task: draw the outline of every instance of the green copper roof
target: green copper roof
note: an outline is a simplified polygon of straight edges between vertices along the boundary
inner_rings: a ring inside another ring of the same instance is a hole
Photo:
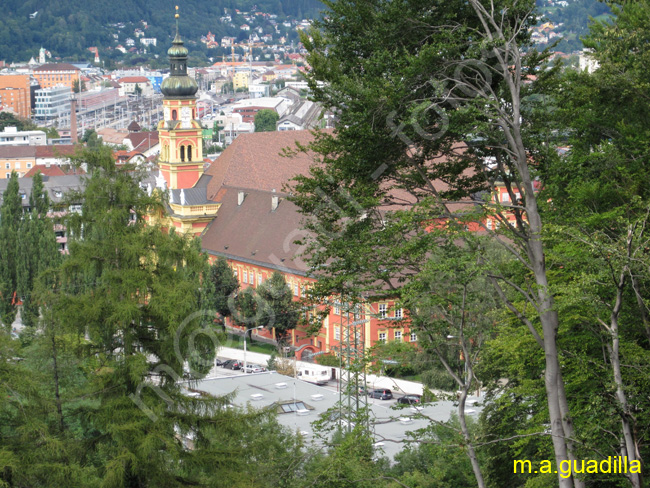
[[[184,47],[183,42],[177,31],[171,47],[168,51],[170,63],[170,76],[164,80],[161,86],[161,90],[165,98],[190,98],[194,96],[198,90],[198,86],[195,80],[191,78],[187,75],[187,62],[188,50]]]
[[[173,41],[172,46],[167,53],[170,58],[175,57],[187,57],[188,53],[188,49],[184,47],[183,42],[178,33],[177,33]]]

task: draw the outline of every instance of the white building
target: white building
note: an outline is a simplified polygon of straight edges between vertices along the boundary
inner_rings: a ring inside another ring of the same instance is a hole
[[[16,127],[6,127],[4,131],[0,133],[0,145],[47,145],[47,138],[45,132],[40,130],[32,131],[18,131]]]
[[[71,109],[71,89],[67,86],[57,86],[48,88],[40,89],[35,92],[36,99],[35,108],[35,119],[43,121],[70,115]]]

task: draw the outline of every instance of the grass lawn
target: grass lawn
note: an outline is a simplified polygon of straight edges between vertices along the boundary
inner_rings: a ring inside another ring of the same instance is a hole
[[[253,352],[265,354],[274,354],[278,355],[278,351],[276,346],[270,344],[248,340],[247,341],[247,350]],[[244,344],[243,337],[235,336],[231,336],[231,342],[230,347],[243,350]]]

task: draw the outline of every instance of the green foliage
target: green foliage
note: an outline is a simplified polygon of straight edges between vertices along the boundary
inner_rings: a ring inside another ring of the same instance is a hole
[[[132,167],[116,167],[108,148],[82,153],[76,162],[86,162],[88,170],[82,195],[69,196],[74,201],[83,201],[82,212],[69,214],[65,223],[72,236],[69,256],[57,266],[40,274],[34,295],[41,306],[39,332],[22,336],[23,347],[0,330],[0,486],[61,486],[82,487],[167,486],[263,487],[296,486],[296,465],[302,449],[301,440],[277,424],[274,412],[225,408],[229,398],[189,397],[182,393],[213,362],[216,344],[212,321],[202,320],[200,283],[210,269],[197,241],[144,224],[144,215],[163,206],[158,195],[149,195],[139,187],[141,175]],[[34,194],[34,209],[45,206]],[[7,209],[16,199],[4,198]],[[181,377],[191,381],[181,386]]]
[[[127,56],[105,49],[114,46],[112,34],[117,33],[122,41],[131,34],[134,28],[142,28],[141,19],[148,23],[147,35],[158,39],[158,46],[146,46],[152,61],[155,53],[164,58],[175,31],[173,14],[175,3],[167,1],[154,6],[143,0],[119,0],[110,4],[94,1],[73,0],[69,2],[55,0],[44,4],[36,0],[17,1],[11,0],[5,3],[6,14],[0,29],[0,49],[6,56],[6,61],[25,61],[37,55],[39,48],[44,47],[52,52],[52,56],[74,61],[94,62],[94,55],[86,49],[91,46],[97,46],[103,59],[111,62],[111,57],[122,60]],[[316,17],[322,5],[316,0],[270,0],[256,1],[248,0],[235,4],[229,1],[207,2],[203,0],[190,0],[181,10],[180,31],[186,39],[195,43],[203,57],[207,51],[200,42],[200,36],[211,30],[218,39],[226,35],[236,36],[241,32],[238,26],[246,21],[233,13],[235,8],[250,12],[255,4],[260,11],[293,16],[301,19],[305,16]],[[224,14],[224,8],[231,12],[237,25],[232,27],[214,21]],[[118,28],[116,23],[125,23],[125,29]],[[37,11],[38,15],[33,19],[29,15]]]
[[[87,129],[84,133],[81,139],[81,142],[85,143],[88,148],[96,148],[102,145],[102,141],[94,129]]]
[[[247,328],[262,327],[275,330],[275,338],[279,345],[284,343],[290,331],[297,327],[301,314],[298,302],[293,302],[293,293],[287,284],[283,274],[275,271],[270,278],[256,288],[251,287],[245,288],[238,296],[236,302],[237,313],[233,317],[236,324],[246,326]]]
[[[20,230],[23,214],[21,199],[19,192],[18,176],[16,172],[12,172],[3,196],[3,200],[0,212],[0,318],[5,325],[9,325],[14,321],[17,296],[19,242]]]
[[[384,469],[383,465],[373,460],[373,450],[371,437],[365,434],[363,430],[357,427],[348,433],[339,432],[333,436],[331,449],[326,453],[312,452],[305,465],[305,480],[309,485],[324,488],[334,487],[339,488],[374,488],[384,486],[381,480],[381,475]]]
[[[269,329],[274,328],[276,340],[279,344],[283,344],[286,340],[291,330],[295,329],[299,322],[301,316],[299,303],[293,300],[293,292],[287,284],[283,274],[279,272],[274,272],[271,277],[261,284],[256,290],[262,305],[258,309],[258,316],[255,323],[259,326],[264,326]]]
[[[276,131],[276,125],[279,119],[279,116],[275,110],[269,109],[262,109],[255,114],[255,132],[261,132]]]
[[[463,439],[459,432],[459,425],[458,418],[454,415],[448,422],[434,423],[424,431],[414,436],[416,441],[396,456],[394,465],[388,473],[410,488],[445,488],[450,486],[470,488],[476,485],[471,466],[463,448]],[[470,429],[473,434],[478,427],[470,421]],[[388,485],[392,488],[399,486],[396,482]]]
[[[87,90],[86,89],[85,81],[80,79],[75,79],[73,83],[73,85],[72,89],[74,93],[79,93]]]
[[[222,318],[231,316],[234,308],[234,295],[239,288],[239,283],[227,261],[220,256],[211,266],[204,282],[203,291],[202,308],[216,311]]]
[[[0,112],[0,131],[4,131],[6,127],[16,127],[19,131],[34,130],[38,128],[31,121],[27,119],[23,119],[17,116],[10,112]]]
[[[323,354],[316,356],[316,362],[320,365],[334,367],[339,367],[341,363],[340,358],[332,354]]]
[[[21,317],[24,324],[30,326],[36,325],[39,313],[39,305],[33,297],[33,290],[38,276],[43,273],[51,267],[56,266],[61,259],[55,236],[53,219],[49,218],[50,204],[48,196],[44,189],[42,176],[39,171],[32,179],[32,191],[30,195],[30,212],[24,216],[20,226],[18,238],[17,274],[17,292],[23,303]]]

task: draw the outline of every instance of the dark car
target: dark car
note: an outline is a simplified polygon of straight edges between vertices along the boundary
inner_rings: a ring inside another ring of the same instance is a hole
[[[238,360],[231,359],[226,361],[221,365],[222,367],[227,369],[238,370],[242,368],[242,364],[243,363]]]
[[[420,404],[421,402],[421,395],[411,394],[413,395],[405,395],[397,400],[397,403],[402,404],[412,405],[413,404]]]
[[[375,389],[371,391],[369,395],[371,398],[375,398],[383,400],[388,400],[394,398],[390,389]]]
[[[218,366],[222,366],[224,362],[224,360],[217,358],[215,358],[215,365]]]

